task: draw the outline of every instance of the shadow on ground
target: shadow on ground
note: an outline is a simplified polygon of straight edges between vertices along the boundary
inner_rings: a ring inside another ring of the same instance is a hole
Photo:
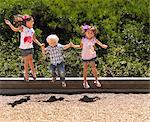
[[[15,107],[16,105],[21,104],[30,100],[30,96],[26,96],[25,98],[21,98],[20,100],[14,101],[13,103],[9,103],[7,104],[12,106],[10,107]]]
[[[48,100],[44,101],[37,101],[40,102],[50,102],[61,101],[65,99],[62,97],[56,98],[55,96],[51,96]]]
[[[83,98],[82,98],[78,101],[85,102],[94,102],[100,99],[99,97],[89,97],[86,95],[84,95]]]

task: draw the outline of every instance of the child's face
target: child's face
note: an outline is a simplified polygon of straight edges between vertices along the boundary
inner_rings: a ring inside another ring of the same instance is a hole
[[[48,41],[48,43],[51,47],[55,47],[57,45],[57,41],[53,39],[52,39]]]
[[[88,39],[92,39],[94,36],[94,32],[93,31],[88,29],[85,33],[85,35]]]
[[[32,17],[30,21],[26,21],[26,26],[29,28],[33,28],[34,23],[34,19]]]

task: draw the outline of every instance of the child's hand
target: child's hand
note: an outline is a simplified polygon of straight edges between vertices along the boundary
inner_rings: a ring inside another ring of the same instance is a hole
[[[4,20],[7,25],[10,25],[11,23],[9,20],[5,19]]]
[[[109,46],[104,44],[103,43],[102,48],[106,49],[106,48]]]
[[[71,47],[75,48],[75,44],[71,42],[69,43],[71,43]]]
[[[75,45],[71,42],[69,43],[71,48],[72,47]]]
[[[45,44],[43,43],[42,42],[41,47],[45,47]]]

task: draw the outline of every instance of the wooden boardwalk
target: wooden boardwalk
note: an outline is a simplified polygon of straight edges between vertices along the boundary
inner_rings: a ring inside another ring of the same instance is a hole
[[[100,77],[99,80],[101,82],[102,86],[101,88],[97,88],[93,83],[94,78],[89,77],[87,78],[91,87],[90,89],[83,89],[82,83],[83,79],[84,78],[78,77],[66,77],[67,88],[62,88],[58,77],[57,80],[57,81],[53,83],[51,82],[51,78],[37,78],[36,82],[31,79],[33,78],[30,78],[30,82],[26,82],[22,79],[24,78],[2,78],[1,76],[0,81],[0,95],[9,95],[26,94],[30,94],[49,93],[73,94],[82,93],[150,93],[150,78],[132,77]]]

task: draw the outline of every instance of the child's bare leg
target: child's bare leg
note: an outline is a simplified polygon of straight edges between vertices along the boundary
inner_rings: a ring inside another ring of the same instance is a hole
[[[36,75],[34,67],[33,58],[32,54],[31,54],[29,55],[28,55],[29,67],[30,65],[31,72],[33,77],[36,78]]]
[[[98,80],[97,75],[97,71],[96,67],[95,62],[91,62],[92,71],[95,78],[94,84],[98,87],[101,87],[101,84]]]
[[[87,62],[82,63],[84,64],[84,70],[83,74],[84,78],[84,82],[88,81],[86,80],[87,76],[88,64]]]
[[[26,56],[23,57],[24,63],[24,74],[25,80],[26,80],[30,79],[28,77],[28,57]]]
[[[96,66],[94,61],[93,61],[89,64],[91,64],[92,72],[94,76],[96,81],[97,81],[97,71]]]
[[[84,75],[83,87],[87,89],[90,88],[90,87],[86,79],[87,75],[88,66],[88,62],[84,62],[84,71],[83,75]]]

